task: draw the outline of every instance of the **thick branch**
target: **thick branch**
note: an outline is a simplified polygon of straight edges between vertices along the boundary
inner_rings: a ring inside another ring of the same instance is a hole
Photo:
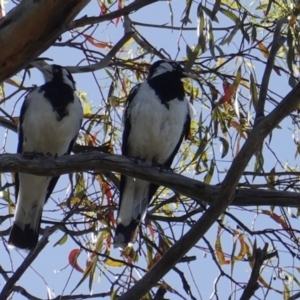
[[[258,279],[260,275],[260,270],[265,260],[268,260],[277,255],[277,251],[273,251],[272,253],[268,253],[268,244],[265,244],[264,249],[256,248],[253,254],[254,262],[254,264],[249,281],[240,299],[241,300],[248,300],[253,296],[255,292],[259,287]]]
[[[52,45],[57,38],[64,30],[64,29],[87,4],[91,0],[65,0],[63,1],[21,1],[19,5],[4,17],[0,21],[0,47],[1,51],[0,62],[0,82],[12,76],[26,66],[30,61],[34,59]]]
[[[76,172],[90,171],[101,172],[116,172],[146,180],[152,181],[152,182],[169,188],[200,202],[206,202],[211,204],[215,201],[220,190],[220,186],[214,186],[208,185],[196,180],[179,175],[167,170],[160,171],[160,168],[153,167],[143,162],[136,162],[136,160],[122,156],[96,152],[87,152],[70,156],[54,157],[41,157],[30,159],[18,154],[0,154],[0,172],[18,172],[29,173],[39,175],[56,176]],[[271,190],[247,189],[237,189],[234,196],[233,205],[242,206],[259,206],[266,205],[294,207],[299,207],[299,194],[290,192]]]

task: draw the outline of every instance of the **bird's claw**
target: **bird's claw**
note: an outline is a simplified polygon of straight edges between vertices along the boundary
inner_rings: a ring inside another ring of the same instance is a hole
[[[25,152],[22,154],[24,158],[31,159],[42,157],[46,156],[43,154],[45,153],[40,152],[36,152],[34,151],[32,152]]]

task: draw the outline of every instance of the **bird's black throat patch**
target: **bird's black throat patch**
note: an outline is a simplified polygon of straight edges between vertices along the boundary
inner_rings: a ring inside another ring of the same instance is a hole
[[[163,105],[164,104],[168,109],[169,107],[168,102],[172,100],[177,98],[178,100],[183,101],[184,99],[185,94],[184,90],[183,83],[181,80],[182,77],[176,74],[172,73],[165,73],[154,77],[149,80],[148,81],[149,86],[154,90],[156,94],[160,99]]]
[[[57,82],[50,81],[52,82],[48,82],[41,86],[40,91],[40,92],[44,92],[44,97],[48,99],[50,102],[52,106],[54,111],[56,111],[59,116],[60,120],[62,120],[69,113],[67,109],[68,104],[74,102],[74,92],[72,88],[68,85],[62,82]]]

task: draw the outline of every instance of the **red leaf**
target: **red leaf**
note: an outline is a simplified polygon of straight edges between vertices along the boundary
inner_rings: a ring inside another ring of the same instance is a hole
[[[112,189],[108,183],[106,182],[104,182],[103,186],[103,190],[107,200],[107,204],[110,205],[112,205],[112,197],[113,199]],[[109,211],[107,214],[108,220],[110,223],[111,224],[116,224],[113,211]]]
[[[84,273],[83,269],[78,265],[77,260],[78,257],[81,251],[80,249],[74,249],[69,253],[69,257],[68,257],[70,265],[76,270],[79,272]]]
[[[289,226],[282,217],[273,212],[265,210],[262,210],[262,213],[269,216],[275,221],[281,225],[281,227],[287,231],[292,238],[293,236],[293,232]]]
[[[231,85],[225,80],[224,79],[222,84],[224,93],[224,94],[220,99],[218,103],[220,104],[227,103],[231,104],[231,99],[234,93],[236,92],[237,88],[238,85],[234,84]]]
[[[225,91],[226,88],[225,94],[220,98],[219,103],[220,104],[227,103],[231,104],[231,100],[233,95],[236,91],[237,90],[237,86],[233,85],[227,85],[229,86],[224,89]],[[224,88],[224,84],[223,83],[223,88]]]
[[[224,79],[222,84],[224,93],[226,93],[230,85],[226,80],[225,81]]]
[[[123,5],[122,0],[118,0],[118,9],[122,9],[123,7]]]
[[[100,8],[102,16],[103,15],[107,14],[108,10],[108,9],[104,3],[101,3]]]
[[[122,9],[123,7],[123,5],[122,0],[118,0],[118,9]],[[116,24],[115,25],[117,26],[119,22],[120,18],[119,16],[116,20]]]
[[[106,182],[104,184],[104,192],[106,196],[107,200],[107,203],[110,204],[111,204],[112,194],[110,185]]]
[[[273,68],[277,75],[281,76],[280,68],[277,66],[273,66]]]
[[[146,219],[146,226],[149,230],[153,241],[154,239],[154,233],[155,235],[153,227],[150,220],[148,222]]]
[[[99,41],[95,39],[89,35],[83,34],[83,35],[86,39],[89,42],[96,47],[101,48],[107,48],[111,49],[112,47],[111,43],[110,43]]]
[[[269,54],[269,50],[268,49],[261,41],[257,40],[256,39],[258,47],[261,52],[265,58],[268,58]]]

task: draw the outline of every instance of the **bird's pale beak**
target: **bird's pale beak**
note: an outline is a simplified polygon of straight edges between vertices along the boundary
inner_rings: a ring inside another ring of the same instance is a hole
[[[42,73],[44,77],[46,82],[51,80],[52,78],[52,66],[47,64],[43,61],[34,61],[36,62],[32,62],[31,65],[37,68]]]

